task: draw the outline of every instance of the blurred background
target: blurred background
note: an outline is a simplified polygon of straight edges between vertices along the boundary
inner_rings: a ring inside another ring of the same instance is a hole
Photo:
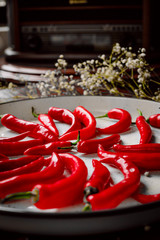
[[[140,47],[146,48],[149,61],[156,64],[160,62],[160,45],[159,24],[160,20],[159,7],[159,2],[152,0],[136,0],[132,1],[122,0],[60,0],[44,0],[0,0],[0,54],[4,57],[7,62],[17,63],[28,65],[35,65],[40,64],[44,65],[52,64],[54,59],[56,59],[60,54],[64,54],[65,57],[71,64],[86,59],[90,59],[96,57],[100,54],[109,54],[114,43],[119,42],[123,47],[130,46],[136,49]]]

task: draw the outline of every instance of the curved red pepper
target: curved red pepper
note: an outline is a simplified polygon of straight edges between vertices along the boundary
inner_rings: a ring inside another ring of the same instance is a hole
[[[40,138],[44,140],[46,142],[51,142],[57,140],[57,138],[56,136],[52,134],[52,132],[48,130],[48,129],[43,126],[39,124],[28,121],[21,119],[18,118],[10,114],[5,114],[1,119],[1,121],[2,125],[13,131],[20,133],[24,133],[24,132],[28,131],[32,132],[28,135],[31,137],[40,139],[38,138]]]
[[[39,172],[23,174],[21,175],[6,179],[2,181],[0,181],[0,197],[1,199],[5,197],[9,194],[12,194],[16,192],[19,192],[31,190],[36,184],[40,184],[47,183],[49,179],[52,183],[53,183],[57,181],[62,175],[64,171],[64,165],[59,156],[55,153],[53,153],[52,156],[45,161],[44,159],[44,166],[46,166],[47,167],[43,170]]]
[[[96,121],[94,117],[88,110],[81,106],[77,106],[79,107],[76,107],[73,113],[85,127],[83,129],[77,130],[71,131],[73,132],[66,133],[58,139],[63,140],[73,140],[77,139],[78,133],[80,131],[81,140],[85,140],[91,138],[95,136],[96,128]]]
[[[98,145],[101,144],[104,148],[108,150],[109,149],[116,143],[120,142],[120,135],[118,134],[114,134],[105,138],[97,139],[80,140],[77,144],[77,150],[78,152],[90,154],[91,153],[97,153]]]
[[[29,149],[28,148],[42,144],[44,142],[40,139],[34,139],[32,140],[16,142],[0,142],[0,152],[5,155],[10,156],[12,156],[23,155],[25,150]]]
[[[0,138],[0,142],[14,142],[22,140],[26,137],[29,136],[30,132],[31,131],[27,131],[27,132],[22,133],[16,136],[11,137],[7,138],[8,137],[2,138]]]
[[[4,180],[5,179],[20,175],[28,173],[32,173],[37,172],[41,170],[44,164],[44,161],[42,157],[40,157],[40,158],[29,163],[20,167],[14,169],[1,172],[0,173],[0,181]]]
[[[35,186],[33,191],[37,192],[38,190],[39,196],[39,201],[35,202],[35,206],[41,209],[58,208],[60,208],[76,204],[78,200],[79,203],[80,198],[82,202],[83,195],[83,191],[84,185],[86,181],[88,173],[87,168],[82,160],[76,156],[68,153],[61,153],[63,154],[59,154],[67,169],[68,170],[70,171],[71,175],[65,179],[58,181],[53,184],[45,185],[39,185]]]
[[[113,150],[117,152],[145,152],[143,153],[148,152],[152,153],[155,152],[160,152],[160,143],[144,143],[146,144],[141,144],[129,145],[125,145],[117,144],[113,145]]]
[[[116,167],[121,170],[124,176],[124,179],[118,183],[104,190],[99,193],[88,196],[87,200],[90,204],[92,208],[92,210],[96,210],[109,209],[117,207],[121,202],[132,195],[137,189],[140,183],[140,174],[138,169],[133,163],[122,158],[117,158],[115,159],[109,159],[105,162],[113,165]]]
[[[8,156],[5,155],[0,153],[0,163],[2,160],[2,162],[9,159]]]
[[[37,125],[36,123],[30,122],[25,120],[19,119],[13,115],[11,114],[6,114],[2,116],[1,121],[2,125],[13,131],[17,132],[18,133],[23,133],[28,131],[32,132]]]
[[[64,136],[63,135],[75,130],[79,130],[81,128],[81,124],[77,117],[69,110],[64,108],[52,107],[50,107],[48,111],[48,115],[52,118],[63,123],[69,124],[71,125],[69,129],[60,137]]]
[[[38,208],[42,209],[59,208],[60,208],[76,204],[77,202],[82,201],[84,185],[86,181],[88,173],[87,168],[83,161],[81,159],[74,155],[67,153],[63,153],[59,155],[66,169],[70,172],[70,176],[64,179],[62,179],[54,183],[48,184],[41,184],[35,185],[32,191],[33,192],[29,192],[29,195],[34,197],[32,201],[35,201],[34,205]],[[2,203],[6,201],[16,199],[20,196],[23,198],[28,196],[28,192],[25,193],[13,194],[12,194],[8,196],[1,201]]]
[[[44,155],[48,155],[52,154],[52,152],[62,153],[63,152],[67,152],[71,150],[72,146],[72,142],[66,141],[55,141],[55,142],[44,144],[37,146],[29,148],[24,152],[24,154],[29,155],[39,155],[37,154]]]
[[[159,128],[160,128],[160,114],[153,114],[155,115],[151,115],[148,120],[149,124],[154,127]]]
[[[38,119],[44,126],[45,127],[49,130],[55,135],[58,137],[59,136],[59,132],[56,126],[56,125],[51,117],[47,114],[39,114],[38,117]]]
[[[101,162],[105,163],[109,159],[115,159],[118,157],[120,157],[132,162],[138,167],[141,169],[148,170],[159,170],[160,168],[160,153],[147,153],[129,152],[115,152],[105,151],[103,147],[100,144],[98,147],[98,155],[101,159]]]
[[[29,156],[23,156],[17,159],[13,159],[11,160],[8,158],[7,160],[0,162],[0,172],[11,170],[15,168],[18,168],[25,165],[26,164],[28,164],[33,161],[39,158],[41,156],[33,155],[33,156],[31,155]]]
[[[141,116],[140,114],[140,116],[136,118],[136,125],[139,131],[140,135],[140,139],[139,143],[142,144],[149,143],[151,141],[152,135],[152,131],[150,125],[149,125],[144,117],[140,111]]]
[[[131,120],[131,116],[129,112],[123,109],[118,108],[114,108],[110,110],[105,116],[109,116],[107,117],[114,119],[118,119],[119,121],[112,125],[104,128],[97,128],[98,132],[104,134],[109,134],[120,133],[124,132],[128,130],[131,124],[132,118]]]
[[[152,202],[159,201],[160,199],[160,193],[150,195],[142,194],[138,191],[135,191],[137,192],[133,194],[132,197],[137,201],[143,204],[149,203]]]
[[[94,170],[89,180],[85,183],[84,188],[84,192],[85,198],[92,194],[94,194],[102,191],[106,186],[109,183],[110,179],[110,174],[109,170],[99,161],[94,159],[92,160],[92,164],[94,168]]]

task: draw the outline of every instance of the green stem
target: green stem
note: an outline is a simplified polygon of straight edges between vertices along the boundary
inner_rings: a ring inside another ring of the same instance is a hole
[[[83,209],[81,210],[84,212],[93,210],[91,208],[91,207],[90,203],[86,203]]]
[[[76,144],[77,146],[77,144],[80,140],[80,129],[78,132],[77,140],[76,141],[71,143],[72,146],[64,147],[58,147],[58,149],[73,149]]]
[[[151,79],[150,82],[152,82],[156,84],[160,85],[160,82],[154,81],[156,80]]]
[[[78,130],[78,134],[77,139],[75,142],[72,142],[72,145],[77,145],[77,144],[80,140],[80,130]]]
[[[29,199],[33,197],[37,197],[37,193],[35,192],[34,194],[32,191],[28,191],[26,192],[20,192],[7,195],[6,197],[0,200],[0,203],[3,204],[7,202],[18,200],[22,200]]]
[[[0,115],[0,120],[1,120],[4,115]]]
[[[39,114],[36,113],[34,107],[32,107],[32,114],[35,118],[39,118],[38,117]]]
[[[143,116],[142,111],[138,109],[136,110],[138,111],[140,116]]]
[[[107,112],[105,115],[94,117],[97,118],[101,118],[108,117],[108,116]]]

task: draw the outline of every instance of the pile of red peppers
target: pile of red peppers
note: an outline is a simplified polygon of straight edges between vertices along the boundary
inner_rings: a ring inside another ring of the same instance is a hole
[[[154,201],[160,200],[160,194],[150,195],[145,195],[140,192],[141,175],[146,171],[160,170],[160,143],[152,143],[152,127],[160,128],[160,114],[156,114],[146,119],[140,111],[136,119],[136,126],[139,132],[140,139],[138,144],[130,145],[125,145],[121,143],[121,138],[120,134],[129,131],[133,123],[130,113],[124,109],[116,108],[111,109],[108,113],[101,117],[106,117],[117,120],[114,123],[103,128],[98,128],[96,119],[91,112],[86,109],[82,106],[77,106],[73,112],[67,109],[55,107],[50,107],[47,113],[34,114],[37,118],[37,122],[32,122],[20,119],[10,114],[1,115],[1,124],[8,129],[18,134],[9,138],[5,137],[0,139],[0,203],[3,204],[9,201],[27,199],[31,198],[35,206],[40,209],[62,208],[81,203],[85,204],[83,210],[98,210],[111,209],[116,207],[127,198],[131,197],[142,203],[146,203]],[[92,159],[93,170],[91,176],[89,176],[87,167],[82,158],[76,156],[76,152],[87,154],[96,154],[100,160]],[[120,182],[114,183],[109,170],[109,165],[114,167],[120,170],[124,177]],[[64,123],[69,125],[68,130],[60,136],[56,122]]]

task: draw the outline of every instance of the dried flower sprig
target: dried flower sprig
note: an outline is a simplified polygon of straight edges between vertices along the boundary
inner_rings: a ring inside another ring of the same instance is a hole
[[[133,95],[137,98],[143,98],[152,100],[156,101],[160,101],[160,91],[159,87],[160,83],[159,79],[157,80],[154,74],[154,69],[150,67],[146,60],[146,50],[143,48],[139,49],[137,53],[133,52],[131,47],[127,48],[121,47],[119,43],[116,43],[113,47],[110,55],[108,58],[104,54],[98,57],[98,59],[93,59],[89,60],[73,65],[73,67],[75,74],[73,75],[67,75],[66,72],[67,66],[67,62],[61,54],[55,65],[56,69],[52,71],[48,71],[42,76],[42,80],[38,83],[27,86],[31,93],[36,92],[43,97],[44,96],[49,96],[53,94],[60,95],[77,95],[81,94],[86,95],[102,95],[106,93],[119,96],[125,96],[128,92]]]

